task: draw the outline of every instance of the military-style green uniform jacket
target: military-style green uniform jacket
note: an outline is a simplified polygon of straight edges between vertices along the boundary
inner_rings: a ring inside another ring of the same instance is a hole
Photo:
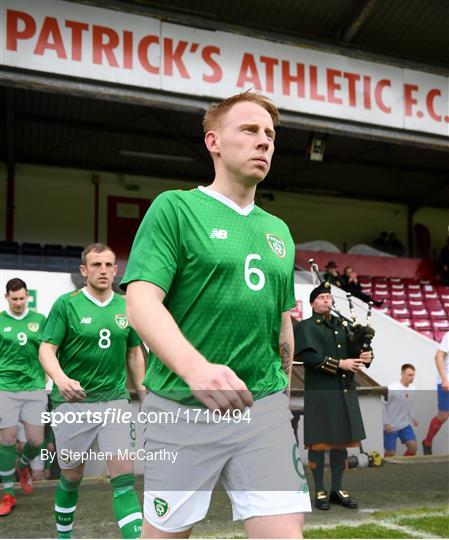
[[[300,322],[295,329],[295,359],[303,362],[305,370],[304,417],[304,442],[306,446],[319,444],[336,445],[344,445],[359,441],[365,438],[365,433],[356,391],[352,373],[338,368],[339,360],[348,358],[348,343],[346,331],[340,320],[333,316],[327,321],[323,316],[313,313],[312,317]]]

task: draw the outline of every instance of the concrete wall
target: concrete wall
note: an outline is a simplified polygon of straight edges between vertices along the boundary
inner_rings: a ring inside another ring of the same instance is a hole
[[[106,241],[107,221],[107,195],[152,199],[166,189],[189,189],[195,186],[193,183],[111,173],[18,164],[16,170],[16,186],[14,230],[14,239],[20,242],[33,241],[42,243],[87,244],[94,240],[94,187],[91,176],[97,173],[99,180],[99,241]],[[404,205],[322,196],[286,193],[273,191],[274,201],[258,196],[257,202],[266,210],[283,218],[289,226],[296,243],[320,239],[329,240],[342,248],[344,243],[348,248],[355,244],[368,243],[378,236],[381,229],[394,232],[406,246],[407,240],[406,209]],[[433,249],[440,250],[448,233],[449,213],[448,209],[424,208],[416,214],[415,223],[423,223],[430,229]],[[6,191],[6,170],[4,164],[0,164],[0,238],[5,239]],[[133,185],[137,190],[127,189]]]

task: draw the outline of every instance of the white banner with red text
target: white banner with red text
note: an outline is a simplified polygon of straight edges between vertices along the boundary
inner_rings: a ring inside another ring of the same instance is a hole
[[[205,30],[167,23],[155,18],[56,0],[43,0],[32,2],[17,0],[2,0],[0,4],[1,30],[0,65],[62,75],[202,97],[221,98],[252,88],[271,97],[279,109],[362,123],[449,136],[449,77],[372,62],[337,54],[226,32]]]

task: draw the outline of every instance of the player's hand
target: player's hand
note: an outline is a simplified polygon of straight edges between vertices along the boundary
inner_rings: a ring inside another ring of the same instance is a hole
[[[222,411],[231,410],[242,410],[253,405],[253,398],[245,383],[235,374],[233,370],[224,365],[206,363],[196,370],[185,379],[195,397],[211,410],[218,409]]]
[[[373,355],[372,351],[365,351],[360,354],[360,358],[363,362],[365,364],[369,364],[371,363],[373,359]]]
[[[393,427],[389,424],[385,424],[384,429],[387,433],[392,433],[393,431]]]
[[[415,419],[413,419],[413,425],[414,427],[418,427],[419,426],[419,422]]]
[[[442,380],[441,386],[442,390],[448,392],[449,390],[449,381],[447,378],[446,380]]]
[[[339,368],[340,368],[346,371],[356,372],[362,367],[363,363],[364,362],[360,359],[362,358],[350,358],[346,359],[340,360],[339,364]]]
[[[62,379],[55,382],[61,394],[64,399],[69,402],[75,402],[84,401],[86,397],[85,393],[79,382],[79,381],[66,377]]]

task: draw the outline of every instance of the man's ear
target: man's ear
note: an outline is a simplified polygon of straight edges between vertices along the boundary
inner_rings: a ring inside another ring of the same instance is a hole
[[[209,152],[215,154],[219,153],[219,139],[218,135],[216,131],[210,131],[206,133],[205,138],[205,144]]]

